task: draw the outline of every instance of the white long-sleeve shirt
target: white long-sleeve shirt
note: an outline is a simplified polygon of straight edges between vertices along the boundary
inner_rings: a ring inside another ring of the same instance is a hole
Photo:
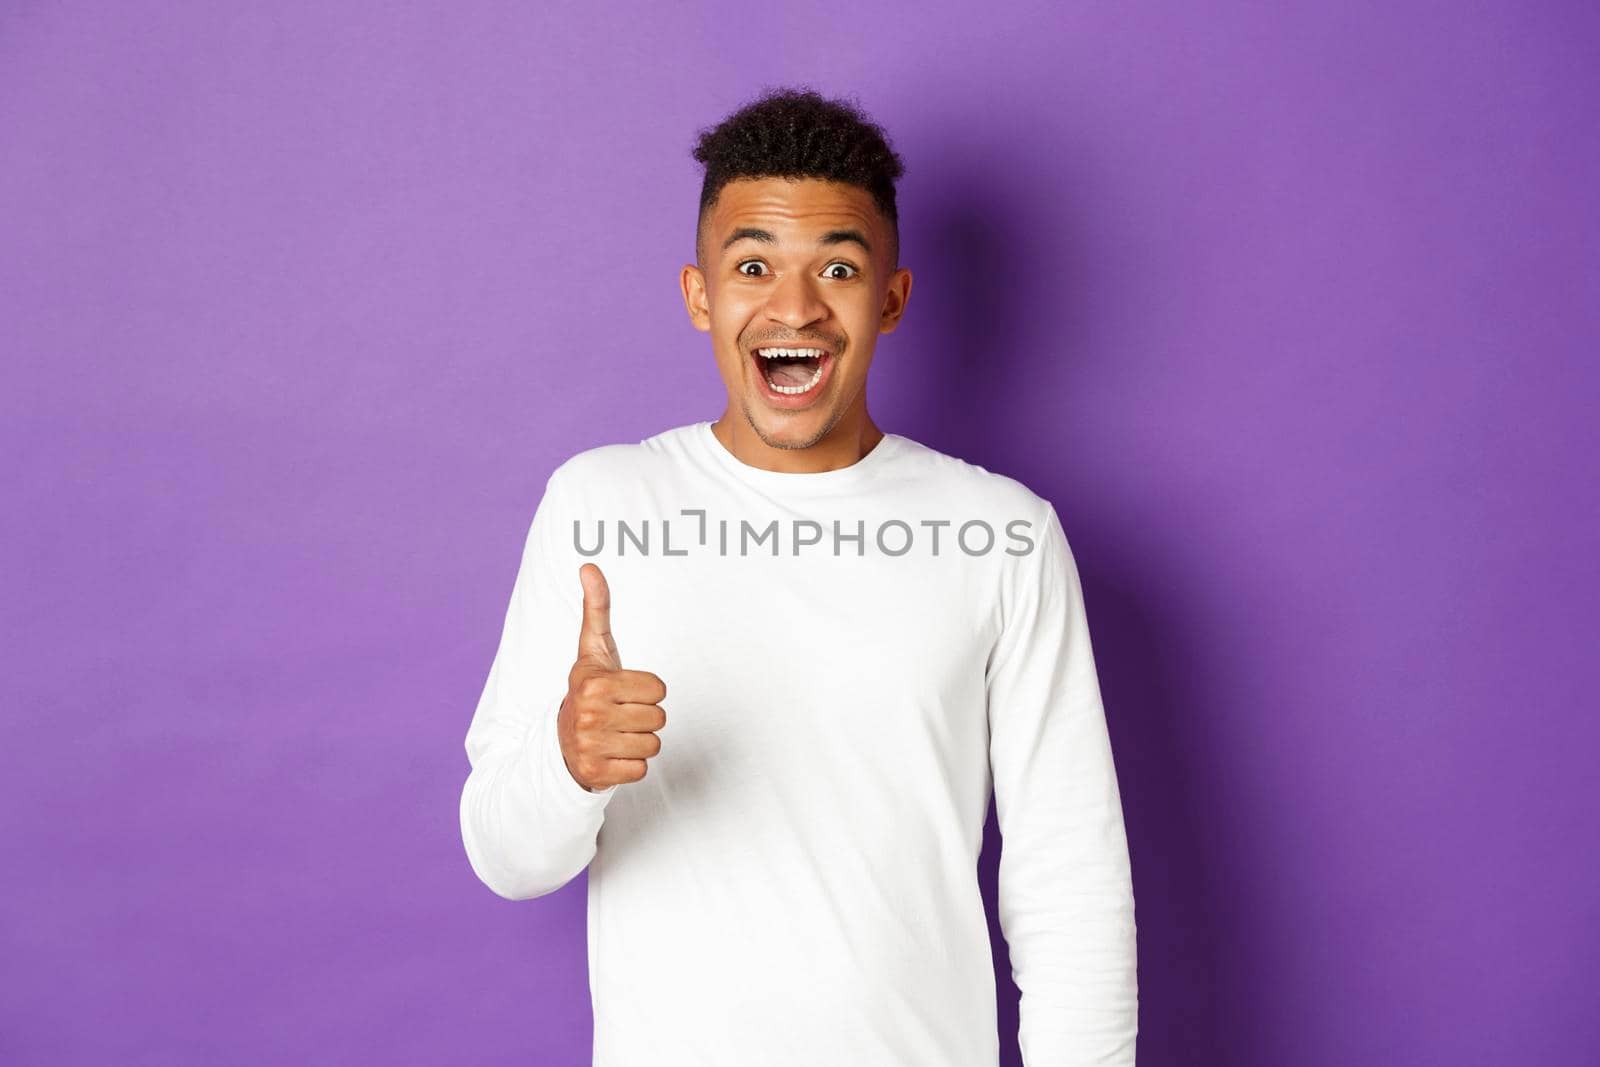
[[[992,787],[1002,836],[998,910],[1021,998],[1019,1039],[1026,1066],[1133,1065],[1137,1016],[1134,902],[1123,818],[1077,568],[1054,508],[1020,483],[891,433],[852,466],[820,473],[767,472],[734,458],[703,422],[576,454],[552,473],[529,529],[498,648],[465,740],[471,768],[460,799],[461,833],[472,869],[491,890],[513,900],[548,894],[589,868],[587,928],[596,1067],[970,1066],[997,1063],[996,985],[976,866]],[[667,685],[660,749],[641,780],[590,792],[567,771],[554,727],[579,642],[582,563],[597,563],[610,583],[612,630],[624,668],[653,671]]]

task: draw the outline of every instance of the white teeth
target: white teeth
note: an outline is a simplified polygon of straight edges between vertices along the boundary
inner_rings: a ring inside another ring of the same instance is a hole
[[[822,375],[823,367],[819,364],[809,381],[801,386],[784,386],[774,383],[769,379],[768,384],[775,392],[788,395],[796,395],[806,393],[819,382]]]
[[[819,357],[823,354],[823,350],[816,348],[764,348],[756,350],[758,354],[765,358],[786,357]]]

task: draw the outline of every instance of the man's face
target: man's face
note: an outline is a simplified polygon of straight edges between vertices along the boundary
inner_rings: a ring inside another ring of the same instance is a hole
[[[911,285],[910,272],[892,264],[892,231],[866,190],[847,184],[810,179],[759,178],[729,182],[702,223],[698,265],[686,265],[680,273],[684,299],[696,328],[709,333],[732,411],[737,409],[767,446],[791,449],[812,447],[848,415],[865,416],[865,385],[878,334],[892,332],[902,315]],[[776,348],[808,350],[798,358],[771,358],[760,353]]]

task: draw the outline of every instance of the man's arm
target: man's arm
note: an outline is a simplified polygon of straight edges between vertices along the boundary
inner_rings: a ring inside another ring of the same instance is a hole
[[[556,730],[557,713],[567,691],[573,639],[580,626],[578,562],[570,543],[571,518],[558,472],[548,482],[529,529],[497,650],[464,743],[471,768],[460,798],[462,841],[474,872],[495,893],[513,901],[545,895],[565,885],[593,859],[605,808],[616,786],[591,792],[575,781],[563,758]]]
[[[1054,508],[1046,503],[1034,550],[1016,560],[1004,593],[1003,628],[990,658],[987,682],[991,764],[1002,844],[999,879],[999,917],[1009,949],[1014,979],[1021,992],[1019,1042],[1026,1067],[1133,1067],[1137,1026],[1136,936],[1130,864],[1120,800],[1077,568]]]

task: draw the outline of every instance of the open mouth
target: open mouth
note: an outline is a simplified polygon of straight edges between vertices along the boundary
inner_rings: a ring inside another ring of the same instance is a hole
[[[833,360],[832,353],[823,348],[812,346],[772,346],[755,349],[753,355],[758,373],[766,388],[769,400],[790,404],[808,397],[817,392],[828,376]]]

